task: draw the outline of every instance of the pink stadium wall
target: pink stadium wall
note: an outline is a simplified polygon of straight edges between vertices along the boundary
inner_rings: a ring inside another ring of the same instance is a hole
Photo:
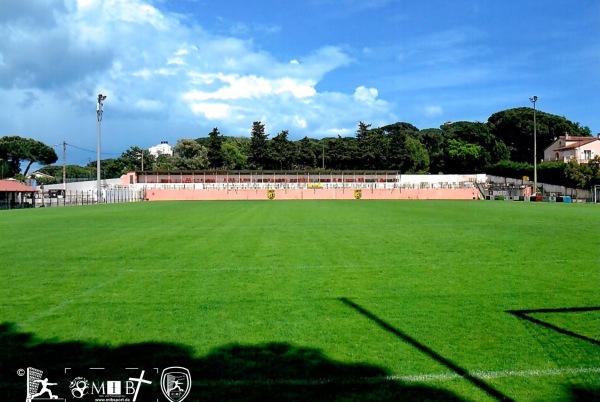
[[[223,189],[218,190],[170,189],[147,189],[146,194],[146,199],[152,201],[181,200],[268,200],[268,190],[262,189],[227,190]],[[443,200],[471,200],[479,197],[476,189],[468,189],[361,189],[360,199],[420,199]],[[274,200],[327,199],[355,199],[355,189],[279,189],[274,191]]]

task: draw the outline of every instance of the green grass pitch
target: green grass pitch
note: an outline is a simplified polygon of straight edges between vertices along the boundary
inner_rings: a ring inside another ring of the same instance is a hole
[[[600,208],[595,205],[463,201],[350,201],[165,202],[6,211],[0,212],[0,263],[3,284],[0,288],[1,358],[0,394],[22,399],[26,389],[15,371],[28,366],[54,370],[83,367],[165,367],[172,365],[189,367],[194,383],[188,400],[503,400],[534,401],[593,400],[600,395]]]

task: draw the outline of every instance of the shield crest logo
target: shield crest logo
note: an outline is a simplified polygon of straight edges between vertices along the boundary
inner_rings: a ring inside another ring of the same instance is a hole
[[[354,198],[357,199],[361,199],[362,197],[362,190],[360,189],[356,189],[358,190],[354,190]]]
[[[179,402],[184,400],[190,392],[191,386],[191,378],[189,370],[183,367],[170,367],[163,370],[160,382],[162,392],[169,401],[174,402]]]
[[[267,192],[267,196],[269,200],[273,200],[275,197],[275,190],[268,190]]]

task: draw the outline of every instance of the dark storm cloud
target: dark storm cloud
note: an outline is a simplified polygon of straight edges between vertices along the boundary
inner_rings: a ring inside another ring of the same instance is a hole
[[[114,54],[109,47],[86,46],[64,23],[67,11],[61,1],[34,1],[8,0],[8,7],[2,6],[0,14],[0,35],[3,39],[0,43],[0,88],[28,88],[51,89],[63,87],[110,66]]]

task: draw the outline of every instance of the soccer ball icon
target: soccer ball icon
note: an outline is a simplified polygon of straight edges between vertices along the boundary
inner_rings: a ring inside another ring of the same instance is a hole
[[[79,399],[81,398],[88,393],[89,386],[88,382],[85,378],[81,377],[76,377],[75,379],[70,382],[69,388],[71,391],[73,397]]]

